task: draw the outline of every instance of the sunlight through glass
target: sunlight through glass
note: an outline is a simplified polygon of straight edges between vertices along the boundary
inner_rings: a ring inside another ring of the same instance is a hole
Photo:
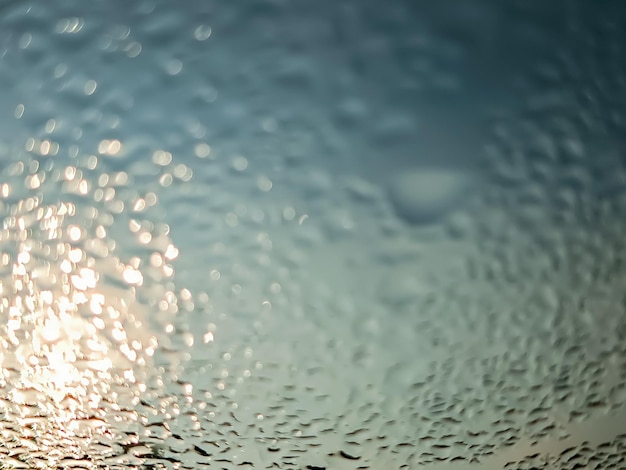
[[[159,345],[157,338],[152,334],[145,306],[138,301],[135,288],[144,284],[141,259],[135,257],[124,263],[95,237],[90,239],[85,228],[71,222],[76,214],[76,207],[70,202],[47,206],[37,197],[19,201],[13,205],[4,221],[0,238],[3,248],[0,264],[0,317],[3,321],[0,343],[0,387],[8,391],[0,398],[0,411],[14,428],[5,425],[0,431],[9,443],[12,438],[33,444],[48,468],[68,458],[82,458],[91,446],[102,440],[115,438],[110,424],[122,421],[135,422],[140,418],[135,411],[122,412],[121,403],[136,404],[145,386],[141,381],[144,367],[149,363]],[[179,251],[166,239],[158,241],[165,249],[152,252],[151,258],[173,260]],[[154,279],[154,269],[160,270],[160,278],[167,278],[173,270],[147,263]],[[65,176],[72,180],[74,172],[66,169]],[[120,401],[120,391],[129,395]]]

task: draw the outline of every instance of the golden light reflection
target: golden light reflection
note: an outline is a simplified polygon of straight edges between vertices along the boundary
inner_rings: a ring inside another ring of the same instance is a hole
[[[136,404],[145,387],[138,372],[149,363],[159,345],[157,337],[150,333],[147,307],[137,300],[137,288],[143,285],[146,274],[140,259],[136,257],[124,262],[111,254],[112,246],[103,225],[94,225],[96,210],[87,224],[95,234],[90,236],[86,228],[77,223],[77,208],[70,202],[45,206],[40,197],[30,197],[11,206],[0,233],[0,330],[0,412],[5,416],[0,423],[0,435],[9,443],[19,438],[21,446],[29,442],[39,457],[39,466],[54,468],[62,459],[83,457],[94,439],[113,438],[112,421],[140,419],[133,411],[121,415],[121,403]],[[143,237],[143,242],[154,250],[146,262],[152,280],[171,277],[173,270],[167,263],[179,255],[167,237]],[[70,167],[63,172],[65,183],[78,183],[73,187],[79,195],[89,191],[90,185],[80,176],[80,171]],[[0,185],[0,194],[6,197],[10,194],[10,185]],[[30,189],[39,188],[32,177],[25,180]],[[119,398],[120,390],[129,394],[123,401]],[[169,302],[169,292],[162,292],[165,302]]]

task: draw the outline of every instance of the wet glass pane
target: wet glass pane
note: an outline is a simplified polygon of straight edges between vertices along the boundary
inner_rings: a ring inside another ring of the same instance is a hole
[[[0,460],[5,468],[172,469],[516,469],[625,468],[626,464],[626,239],[626,9],[621,1],[568,1],[252,0],[214,1],[114,0],[4,1],[0,2]]]

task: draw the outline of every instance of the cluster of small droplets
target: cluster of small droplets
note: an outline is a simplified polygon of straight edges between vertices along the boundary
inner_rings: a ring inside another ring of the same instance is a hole
[[[25,146],[33,156],[14,163],[4,172],[0,190],[0,213],[3,217],[0,232],[0,316],[3,325],[0,341],[0,378],[5,392],[1,394],[0,407],[16,426],[14,438],[50,450],[44,459],[33,453],[21,457],[35,466],[55,466],[71,457],[80,459],[89,454],[89,446],[101,439],[111,439],[120,423],[135,424],[140,416],[133,412],[124,417],[124,408],[138,403],[138,398],[146,389],[146,370],[160,346],[159,336],[165,336],[181,301],[189,310],[193,304],[189,290],[177,295],[172,279],[175,273],[172,264],[179,252],[169,237],[169,227],[151,221],[148,211],[157,205],[158,199],[153,191],[134,192],[129,189],[129,176],[124,172],[104,172],[93,176],[98,167],[98,157],[77,158],[78,164],[58,167],[55,161],[40,160],[40,156],[58,152],[55,146],[29,140]],[[98,149],[99,154],[113,155],[120,150],[120,141],[102,141]],[[135,249],[125,241],[129,236],[134,239]],[[3,425],[5,435],[11,426]]]

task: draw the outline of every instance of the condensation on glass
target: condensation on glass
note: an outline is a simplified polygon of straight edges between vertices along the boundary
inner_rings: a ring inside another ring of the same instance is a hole
[[[3,468],[195,469],[199,468],[358,469],[398,468],[471,469],[625,468],[626,464],[626,317],[624,309],[626,206],[626,10],[619,2],[470,0],[462,2],[261,0],[255,1],[50,1],[0,2],[0,460]]]

